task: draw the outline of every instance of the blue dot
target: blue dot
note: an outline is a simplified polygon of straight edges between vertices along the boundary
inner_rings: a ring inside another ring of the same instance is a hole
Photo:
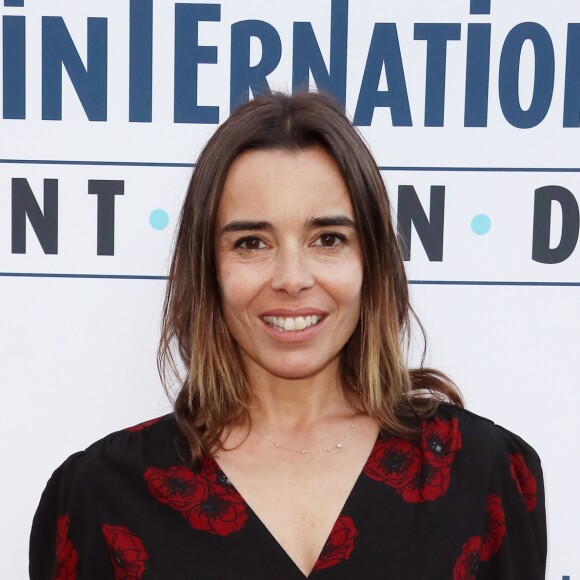
[[[149,222],[152,227],[157,230],[161,230],[167,227],[169,222],[169,218],[168,214],[165,210],[161,209],[155,209],[150,213],[149,218]]]
[[[479,214],[474,216],[471,222],[471,228],[474,233],[478,235],[485,235],[490,231],[491,227],[491,220],[487,215],[483,214]]]

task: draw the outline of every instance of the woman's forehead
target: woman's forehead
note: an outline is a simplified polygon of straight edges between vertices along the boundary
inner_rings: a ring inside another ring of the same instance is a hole
[[[308,219],[323,215],[345,214],[352,217],[352,206],[347,186],[333,158],[324,150],[319,147],[293,152],[278,150],[254,150],[245,152],[235,159],[226,177],[218,211],[218,219],[226,219],[235,215],[237,220],[244,215],[255,217],[256,215],[267,216],[293,215]]]

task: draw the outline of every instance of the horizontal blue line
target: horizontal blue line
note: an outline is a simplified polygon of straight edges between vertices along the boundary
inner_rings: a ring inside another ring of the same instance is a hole
[[[563,167],[559,168],[551,167],[448,167],[426,166],[379,166],[380,171],[437,172],[513,172],[520,173],[524,172],[543,173],[580,173],[580,168]],[[194,163],[158,162],[120,161],[70,160],[45,160],[7,159],[0,159],[0,164],[21,164],[44,165],[101,166],[144,167],[189,168],[193,167]]]
[[[580,282],[549,282],[527,281],[476,281],[454,280],[409,280],[409,284],[420,285],[443,285],[466,286],[517,286],[540,287],[580,287]]]
[[[56,165],[91,166],[112,166],[135,167],[154,167],[177,168],[191,168],[195,164],[189,163],[175,163],[153,162],[110,161],[99,161],[53,160],[34,160],[12,159],[0,159],[0,164],[21,164],[44,165]]]
[[[526,281],[481,281],[449,280],[409,280],[409,284],[418,285],[443,285],[466,286],[523,286],[556,287],[580,287],[580,282],[548,282]],[[111,279],[134,280],[167,280],[167,276],[137,275],[95,274],[77,274],[55,273],[32,273],[10,272],[0,272],[0,277],[18,277],[41,278],[58,278],[81,279]]]
[[[167,276],[135,275],[123,275],[101,274],[77,274],[55,273],[28,273],[0,272],[0,277],[18,277],[41,278],[62,278],[85,279],[112,279],[135,280],[167,280]]]
[[[447,167],[417,166],[379,166],[380,171],[399,171],[422,172],[506,172],[523,173],[527,172],[536,173],[580,173],[580,168],[559,168],[537,167]]]

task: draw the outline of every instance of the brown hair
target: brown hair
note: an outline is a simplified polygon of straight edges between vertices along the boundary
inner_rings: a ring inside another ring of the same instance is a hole
[[[360,322],[341,355],[341,376],[345,394],[356,408],[374,418],[385,431],[403,437],[415,436],[418,432],[407,420],[413,417],[423,418],[433,414],[443,399],[462,407],[461,395],[451,380],[439,371],[427,368],[408,369],[405,353],[409,345],[410,307],[406,274],[385,185],[372,155],[358,132],[333,99],[320,93],[301,93],[293,96],[274,94],[261,96],[241,106],[218,128],[201,153],[190,181],[180,218],[163,310],[162,331],[158,354],[158,366],[165,386],[168,370],[179,377],[177,357],[184,366],[185,376],[174,401],[175,417],[189,444],[194,463],[220,443],[220,437],[227,426],[239,418],[249,422],[249,388],[237,345],[230,335],[222,316],[215,264],[215,233],[217,209],[227,173],[234,159],[242,152],[251,149],[277,149],[291,152],[321,146],[334,159],[350,192],[364,263]]]

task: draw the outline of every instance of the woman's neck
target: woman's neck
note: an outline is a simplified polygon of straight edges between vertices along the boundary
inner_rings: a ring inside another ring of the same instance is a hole
[[[251,415],[254,427],[268,429],[274,426],[281,431],[307,430],[311,427],[353,416],[355,412],[344,396],[337,369],[330,369],[311,377],[292,379],[272,376],[266,373],[256,372],[249,373],[249,379],[253,397]]]

